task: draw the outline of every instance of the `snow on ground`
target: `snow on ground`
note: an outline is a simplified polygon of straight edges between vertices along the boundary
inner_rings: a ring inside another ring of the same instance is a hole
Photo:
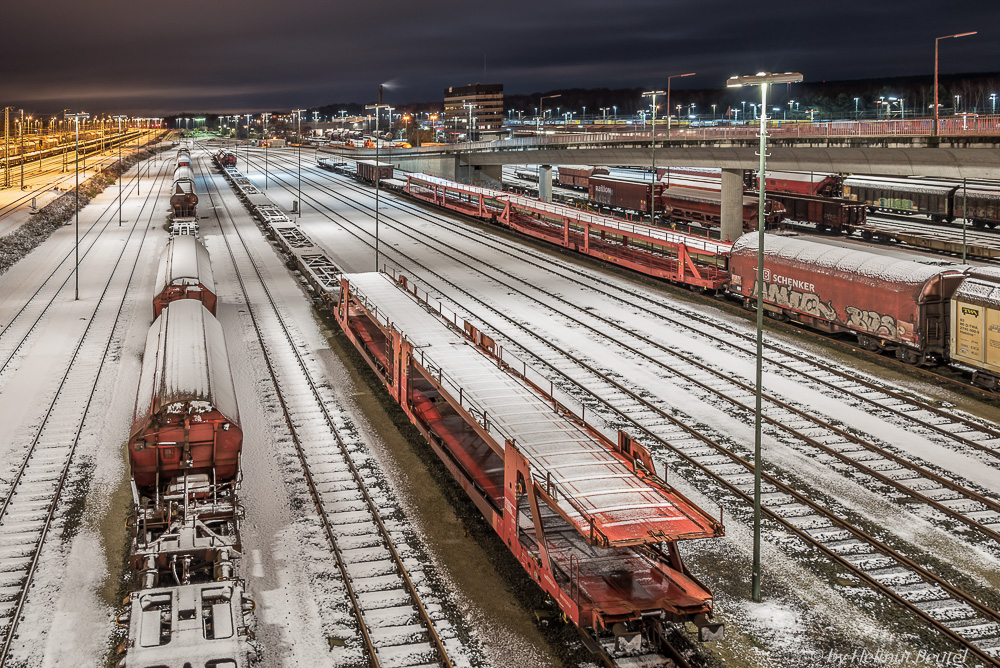
[[[237,377],[244,376],[243,382],[237,381],[238,392],[253,386],[255,397],[240,396],[241,415],[251,414],[254,421],[269,415],[270,423],[265,428],[246,430],[255,435],[245,442],[243,498],[247,508],[247,522],[244,526],[244,544],[250,557],[250,586],[259,598],[258,619],[260,644],[265,648],[265,665],[337,665],[358,661],[358,637],[333,557],[319,525],[283,424],[267,373],[246,309],[239,294],[232,265],[222,238],[211,233],[204,236],[212,257],[221,302],[239,304],[238,317],[226,332],[242,332],[237,342],[230,340],[230,354]],[[228,209],[239,217],[244,239],[248,241],[256,262],[264,269],[264,280],[287,322],[293,323],[296,345],[306,350],[307,363],[312,365],[317,357],[324,357],[322,384],[329,387],[347,378],[340,364],[322,354],[328,346],[313,317],[311,304],[221,177],[212,176]],[[361,419],[342,407],[334,407],[334,418],[348,431],[356,431]],[[219,312],[224,324],[238,316],[233,312]],[[371,431],[362,430],[363,442],[377,441]],[[329,640],[347,641],[347,647],[331,647]],[[257,310],[269,310],[260,294]],[[351,388],[338,387],[337,394],[351,394]],[[251,281],[249,267],[241,267],[245,277]],[[403,541],[396,546],[405,553],[408,549]],[[402,540],[410,527],[400,527]]]
[[[31,666],[99,665],[103,663],[114,613],[107,591],[114,591],[114,583],[108,583],[108,559],[118,562],[120,545],[107,546],[103,513],[110,512],[110,497],[126,479],[122,449],[131,421],[138,365],[152,313],[147,295],[151,295],[156,260],[165,239],[153,233],[142,246],[136,273],[101,373],[95,401],[84,424],[60,511],[46,542],[11,655]],[[5,429],[14,428],[14,433],[3,438],[3,461],[18,466],[32,435],[26,427],[40,422],[40,412],[49,404],[78,339],[128,235],[129,226],[117,227],[116,189],[105,191],[81,212],[81,263],[80,300],[75,302],[71,275],[74,226],[61,227],[39,248],[0,277],[0,322],[9,327],[0,337],[4,362],[21,335],[21,319],[11,324],[14,314],[55,269],[47,297],[60,289],[49,312],[0,378],[0,413]],[[125,219],[135,220],[145,205],[133,244],[137,244],[152,216],[158,221],[163,208],[143,197],[125,200]],[[87,499],[80,517],[67,520],[66,506],[84,494]],[[108,326],[115,316],[116,304],[104,305],[97,316]],[[117,270],[124,277],[130,273],[136,252],[126,248],[125,263]],[[112,290],[110,299],[122,300],[124,278]],[[125,518],[119,507],[114,521],[119,529]],[[98,230],[114,216],[114,223],[98,237]],[[148,193],[154,178],[143,180],[143,191]],[[38,312],[32,311],[20,317],[33,322]],[[78,528],[66,527],[69,521],[79,522]]]
[[[531,294],[530,285],[544,286],[573,303],[617,320],[627,329],[647,334],[668,346],[673,346],[743,379],[752,378],[752,360],[673,327],[650,315],[593,293],[579,280],[559,277],[474,241],[485,234],[467,226],[465,239],[433,219],[440,214],[410,210],[409,205],[395,202],[393,196],[383,193],[380,237],[385,264],[402,267],[408,275],[454,300],[457,310],[484,324],[508,344],[522,343],[548,359],[555,355],[525,333],[512,327],[510,319],[579,355],[589,356],[633,386],[644,390],[683,413],[690,422],[711,426],[713,430],[741,443],[752,442],[752,430],[742,412],[716,400],[707,400],[608,341],[622,335],[610,332],[608,338],[596,337],[497,281],[493,267],[498,266],[517,275],[512,285]],[[980,575],[996,568],[995,556],[970,548],[965,541],[886,501],[861,481],[850,479],[768,435],[764,443],[769,459],[902,537],[934,553],[943,553],[955,559],[958,565]],[[839,419],[870,440],[891,444],[904,452],[996,491],[998,476],[975,460],[909,427],[870,418],[863,408],[823,393],[805,378],[791,379],[768,369],[765,378],[765,388],[821,414]],[[313,240],[329,249],[332,258],[348,271],[370,270],[375,256],[369,245],[374,223],[359,206],[372,207],[371,191],[359,194],[343,180],[303,167],[303,216],[299,222]],[[280,190],[273,179],[268,194],[278,203],[289,208],[294,197],[294,179],[287,178],[292,190]],[[310,182],[334,183],[338,198],[318,191]],[[459,257],[443,244],[453,245],[472,257]],[[401,233],[394,221],[403,221],[410,231]],[[831,358],[831,364],[851,366],[851,362]],[[748,324],[736,321],[735,325],[750,333]],[[565,262],[549,258],[544,261],[557,266]],[[613,284],[624,279],[604,277]]]

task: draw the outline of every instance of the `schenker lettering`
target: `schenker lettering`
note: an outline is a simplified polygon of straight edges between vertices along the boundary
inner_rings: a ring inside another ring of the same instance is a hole
[[[789,277],[771,274],[769,281],[766,276],[764,281],[781,286],[787,286],[793,289],[808,293],[816,293],[815,284]]]
[[[785,307],[823,319],[833,321],[837,321],[837,313],[831,302],[823,302],[815,292],[813,284],[800,281],[793,281],[802,286],[809,287],[808,291],[795,289],[789,284],[780,285],[774,282],[765,282],[765,291],[764,298],[767,302]],[[757,286],[755,281],[753,296],[757,295]],[[790,284],[793,279],[786,279]]]

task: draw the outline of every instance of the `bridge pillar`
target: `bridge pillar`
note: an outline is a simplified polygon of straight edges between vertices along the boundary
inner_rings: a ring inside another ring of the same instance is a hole
[[[743,235],[743,194],[744,190],[743,175],[743,169],[723,169],[721,185],[721,239],[734,241]]]
[[[475,185],[498,189],[502,189],[502,165],[483,165],[481,166],[476,166],[474,173]]]
[[[538,169],[539,185],[539,201],[552,202],[552,165],[540,165]]]

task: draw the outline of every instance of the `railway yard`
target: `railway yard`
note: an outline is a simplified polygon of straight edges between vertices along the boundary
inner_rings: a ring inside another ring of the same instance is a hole
[[[801,254],[832,267],[868,267],[864,284],[919,297],[912,321],[859,301],[850,321],[838,319],[830,298],[786,264],[787,284],[808,294],[773,291],[763,351],[763,603],[751,603],[755,346],[751,279],[740,283],[739,253],[756,246],[709,238],[711,195],[697,195],[682,224],[644,220],[642,210],[610,216],[585,186],[645,177],[617,167],[554,189],[556,204],[533,201],[530,169],[504,168],[506,192],[391,170],[370,184],[380,165],[327,149],[236,147],[211,137],[177,141],[170,137],[156,158],[131,169],[115,184],[79,211],[79,242],[67,223],[0,276],[0,666],[219,666],[681,666],[1000,665],[1000,415],[995,368],[977,364],[942,323],[973,307],[998,308],[1000,237],[985,224],[966,230],[969,265],[960,265],[963,228],[950,221],[865,209],[863,195],[840,219],[850,236],[796,220],[767,235],[775,264]],[[56,155],[33,164],[24,190],[0,190],[0,236],[14,232],[75,177]],[[694,171],[662,186],[663,196],[714,186]]]

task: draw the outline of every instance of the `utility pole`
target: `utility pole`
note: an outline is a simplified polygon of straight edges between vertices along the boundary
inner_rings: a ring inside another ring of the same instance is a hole
[[[377,104],[373,105],[366,105],[365,109],[374,109],[375,113],[375,131],[376,135],[375,142],[376,155],[375,176],[376,202],[375,213],[375,271],[379,272],[379,207],[380,203],[379,194],[381,167],[379,160],[379,145],[378,132],[380,109],[389,106],[382,103],[383,97],[383,86],[381,83],[378,88]]]
[[[119,186],[119,228],[122,224],[122,207],[123,203],[122,196],[122,183],[124,174],[123,170],[122,153],[122,121],[128,117],[121,115],[113,116],[114,119],[118,121],[118,146],[119,168],[119,174],[118,178]]]
[[[20,143],[20,189],[24,191],[24,164],[25,160],[24,145],[24,110],[21,108],[20,113],[19,131]]]
[[[296,114],[297,124],[297,136],[296,134],[298,149],[298,199],[297,208],[300,219],[302,215],[301,194],[301,148],[302,144],[301,129],[301,115],[307,110],[301,109],[292,110]]]
[[[667,76],[668,84],[666,94],[666,100],[668,115],[668,119],[666,135],[669,140],[670,134],[671,119],[670,112],[670,102],[671,80],[674,78],[680,78],[693,76],[697,73],[692,72],[688,73],[671,75]],[[679,117],[679,110],[678,115]]]
[[[9,152],[9,113],[12,107],[4,107],[4,166],[5,170],[4,183],[4,188],[10,187],[10,175]]]
[[[136,142],[137,172],[136,195],[140,195],[141,165],[140,142],[139,117],[135,118],[136,124]]]
[[[75,279],[75,300],[79,300],[79,163],[77,159],[75,173],[75,269],[74,273]],[[75,122],[76,142],[76,146],[77,158],[79,151],[79,126],[80,120],[90,118],[88,113],[67,114],[66,119],[72,118]]]
[[[469,113],[468,118],[467,137],[467,141],[470,145],[472,141],[472,127],[473,121],[472,110],[478,106],[472,103],[464,103],[463,106],[467,108]],[[471,163],[471,150],[468,154],[469,158],[468,167],[468,181],[469,185],[472,185],[473,175],[473,169]]]
[[[763,296],[765,291],[764,276],[766,156],[767,119],[766,110],[767,89],[769,84],[800,82],[804,79],[801,73],[774,74],[763,72],[754,75],[734,76],[727,81],[727,87],[759,86],[761,90],[760,139],[759,149],[758,236],[756,291],[757,302],[755,440],[754,463],[754,532],[752,574],[752,598],[754,602],[761,602],[761,537],[762,411]]]
[[[656,216],[653,206],[655,199],[655,189],[656,175],[655,156],[656,134],[656,109],[657,111],[656,98],[659,95],[665,95],[665,91],[655,90],[642,93],[643,97],[652,97],[652,124],[651,159],[652,175],[651,180],[653,185],[651,189],[650,196],[651,214],[654,220]]]

